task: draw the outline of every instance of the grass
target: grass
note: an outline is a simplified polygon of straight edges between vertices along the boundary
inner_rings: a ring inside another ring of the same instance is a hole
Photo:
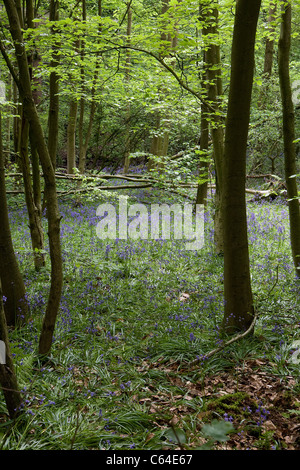
[[[234,429],[226,441],[217,432],[212,444],[217,448],[249,449],[300,449],[295,430],[299,424],[299,365],[291,363],[292,343],[299,338],[299,283],[295,281],[289,246],[288,213],[285,202],[248,203],[249,240],[254,300],[259,316],[254,335],[233,344],[207,361],[191,368],[188,363],[217,346],[219,326],[223,313],[223,259],[214,255],[212,222],[210,216],[205,224],[206,240],[204,248],[197,252],[185,250],[181,240],[132,240],[100,241],[96,235],[96,208],[101,201],[82,200],[82,206],[74,207],[71,200],[61,202],[61,235],[65,275],[63,292],[51,355],[47,364],[39,364],[36,359],[37,344],[49,286],[50,271],[49,260],[45,269],[37,274],[33,268],[26,210],[22,203],[13,198],[10,202],[10,218],[15,249],[24,275],[31,311],[30,322],[20,331],[10,331],[11,346],[18,378],[24,400],[24,415],[19,423],[10,423],[7,414],[4,399],[0,397],[0,449],[58,450],[127,449],[194,449],[210,442],[207,430],[211,422],[231,423]],[[161,199],[161,192],[140,191],[130,197],[132,201],[172,202],[171,198]],[[175,428],[180,432],[180,444],[172,432]]]

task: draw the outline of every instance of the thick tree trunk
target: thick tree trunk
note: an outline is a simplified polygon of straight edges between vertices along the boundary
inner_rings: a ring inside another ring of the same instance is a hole
[[[289,70],[291,35],[291,2],[288,2],[283,8],[281,31],[279,43],[279,73],[282,104],[283,126],[284,151],[285,159],[285,174],[289,211],[290,235],[292,255],[297,277],[300,277],[300,211],[298,197],[298,192],[296,176],[297,172],[295,138],[295,126],[294,105],[292,99],[292,95]]]
[[[9,225],[8,210],[6,196],[4,159],[1,129],[1,113],[0,116],[0,218],[1,222],[0,227],[0,277],[2,284],[3,295],[5,296],[5,309],[6,321],[9,326],[17,326],[26,322],[28,314],[28,307],[24,283],[15,254]]]
[[[258,18],[261,4],[261,0],[237,0],[232,47],[231,74],[225,137],[223,184],[222,201],[224,229],[224,288],[225,302],[223,324],[223,330],[229,333],[233,333],[238,330],[247,330],[252,323],[254,312],[251,285],[249,259],[245,192],[246,170],[246,156],[254,66],[255,38]]]

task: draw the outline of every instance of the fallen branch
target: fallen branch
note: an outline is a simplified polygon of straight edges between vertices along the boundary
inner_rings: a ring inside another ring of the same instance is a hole
[[[259,313],[256,313],[250,326],[245,332],[241,333],[234,337],[229,340],[218,347],[212,350],[208,353],[196,358],[196,359],[189,363],[189,366],[193,366],[211,357],[225,348],[231,344],[245,337],[250,333],[251,333],[255,326],[257,320],[258,314]]]

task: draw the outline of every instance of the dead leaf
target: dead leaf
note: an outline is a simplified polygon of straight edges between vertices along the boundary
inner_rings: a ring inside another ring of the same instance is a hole
[[[183,302],[184,301],[188,300],[190,296],[188,293],[181,293],[179,299],[179,301]]]

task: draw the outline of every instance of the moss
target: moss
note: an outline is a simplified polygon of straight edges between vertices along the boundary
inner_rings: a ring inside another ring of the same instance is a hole
[[[226,413],[230,413],[235,415],[244,416],[247,414],[247,407],[253,408],[253,407],[257,406],[256,402],[246,393],[242,392],[235,392],[237,393],[228,394],[208,401],[205,405],[203,410],[206,416],[214,412],[222,416]]]

